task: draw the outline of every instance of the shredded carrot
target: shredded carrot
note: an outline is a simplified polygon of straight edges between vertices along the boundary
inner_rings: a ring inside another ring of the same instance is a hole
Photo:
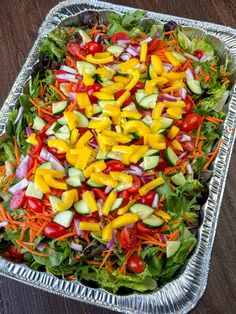
[[[87,265],[88,264],[97,265],[101,265],[101,262],[90,260],[86,260]]]
[[[183,214],[182,216],[184,220],[185,220],[190,223],[194,223],[193,222],[187,215]]]
[[[20,247],[21,247],[30,252],[31,254],[43,257],[49,257],[50,255],[51,254],[47,254],[32,250],[33,249],[30,249],[25,245],[18,240],[16,240],[16,242],[19,246]]]
[[[48,221],[47,221],[45,222],[44,222],[40,228],[38,230],[36,234],[37,237],[38,235],[39,237],[40,233],[41,235],[44,229],[48,223]]]
[[[172,241],[173,241],[177,239],[179,235],[179,230],[177,229],[170,235],[169,240]]]
[[[106,254],[99,268],[99,271],[101,269],[106,262],[109,257],[111,254],[113,250],[109,250]]]
[[[29,101],[37,108],[38,112],[41,111],[51,116],[52,116],[54,115],[50,112],[39,106],[34,100],[30,98]]]
[[[74,60],[69,56],[67,54],[66,59],[66,64],[71,67],[76,68],[76,64]]]
[[[70,281],[76,280],[76,277],[72,275],[70,275],[65,278]]]
[[[173,34],[174,32],[174,30],[171,31],[163,32],[164,36],[165,35]]]
[[[218,124],[224,121],[221,119],[216,118],[211,116],[205,115],[204,118],[208,121],[212,122],[216,124]]]
[[[14,146],[16,161],[17,165],[21,164],[20,163],[20,157],[18,145],[17,140],[15,136],[13,136]]]
[[[7,220],[7,217],[6,212],[4,208],[0,202],[0,211],[2,216],[4,220]]]
[[[69,94],[70,93],[72,88],[73,82],[70,82],[67,87],[66,89],[66,93]]]
[[[58,94],[59,94],[62,100],[67,100],[67,98],[64,94],[64,93],[60,91],[60,89],[50,84],[50,89],[51,89],[57,93]]]
[[[222,142],[222,138],[220,138],[217,146],[216,149],[212,155],[209,159],[208,161],[203,168],[204,170],[208,168],[208,167],[212,162],[215,158],[221,146]]]
[[[199,126],[197,130],[195,142],[195,151],[198,145],[199,139],[199,138],[201,130],[202,124],[204,120],[204,117],[201,118],[201,124],[200,122]]]
[[[85,60],[86,60],[85,56],[78,52],[77,51],[77,55],[80,59]]]
[[[72,232],[68,233],[62,236],[55,239],[55,241],[58,241],[66,239],[70,237],[72,237],[76,235],[76,233],[75,232]]]
[[[70,37],[74,32],[75,34],[76,29],[75,31],[75,28],[69,28],[67,31],[67,33]]]

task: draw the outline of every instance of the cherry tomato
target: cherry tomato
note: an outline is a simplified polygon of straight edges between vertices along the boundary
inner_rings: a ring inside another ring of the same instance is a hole
[[[49,238],[53,238],[51,239],[57,238],[62,236],[66,233],[67,229],[63,226],[56,223],[57,222],[51,221],[53,222],[49,222],[45,227],[43,231],[44,235],[48,237]]]
[[[195,144],[193,140],[189,141],[183,142],[181,144],[184,150],[187,151],[192,152],[194,150]]]
[[[24,259],[24,255],[17,252],[17,250],[14,245],[11,245],[9,249],[9,252],[12,257],[20,261],[23,261]]]
[[[123,247],[126,251],[130,250],[134,248],[137,242],[137,237],[136,233],[133,229],[125,227],[121,232],[120,235],[120,243],[121,247]]]
[[[115,94],[115,98],[116,100],[122,96],[125,91],[125,89],[123,89],[121,90],[116,92]],[[129,96],[122,105],[122,107],[128,106],[132,101],[133,101],[131,96]]]
[[[87,87],[87,92],[91,102],[94,103],[98,102],[97,101],[97,97],[93,95],[93,93],[98,92],[100,91],[101,87],[102,86],[97,83],[96,83],[92,84],[93,85]]]
[[[33,156],[35,156],[39,155],[43,147],[43,143],[40,138],[41,137],[36,136],[36,138],[38,142],[38,144],[30,148],[29,154]]]
[[[123,40],[130,40],[130,37],[128,36],[129,35],[123,32],[118,32],[114,34],[113,34],[110,39],[113,44],[115,44],[118,42],[116,41]]]
[[[43,211],[43,205],[42,201],[34,197],[31,197],[31,196],[27,198],[27,203],[30,209],[36,213],[42,213]]]
[[[67,51],[79,61],[80,60],[82,60],[80,56],[77,54],[79,54],[85,57],[86,55],[87,54],[85,49],[81,49],[80,44],[77,42],[69,42],[67,46]]]
[[[153,235],[159,232],[159,229],[157,228],[150,228],[145,226],[142,222],[142,221],[139,220],[136,225],[137,226],[137,230],[140,234],[144,234]]]
[[[159,48],[161,41],[158,39],[154,39],[152,40],[147,43],[148,47],[148,51],[149,53],[154,51]]]
[[[93,214],[89,216],[81,215],[79,215],[79,220],[82,222],[97,222],[98,214],[98,212],[93,212],[95,213],[91,213]]]
[[[111,160],[107,162],[106,165],[106,170],[105,168],[104,173],[106,173],[106,174],[110,172],[111,171],[122,171],[124,170],[124,166],[122,162],[121,161]]]
[[[42,113],[42,119],[49,123],[51,122],[52,123],[56,121],[58,119],[54,117],[44,113]]]
[[[132,187],[131,187],[128,189],[127,190],[128,192],[133,194],[136,193],[137,193],[141,186],[141,182],[139,178],[135,175],[133,175],[133,180]]]
[[[156,194],[154,191],[149,191],[144,197],[143,195],[139,202],[146,205],[151,206],[152,206],[153,200]]]
[[[46,138],[47,136],[46,131],[47,133],[48,128],[49,129],[53,122],[49,122],[51,123],[47,123],[37,134],[40,138],[42,140]]]
[[[88,191],[88,186],[83,182],[81,187],[77,189],[78,195],[80,199],[82,198],[82,194],[86,191]]]
[[[128,204],[130,196],[127,190],[122,190],[124,191],[119,192],[117,196],[117,198],[123,198],[122,206],[126,206]]]
[[[189,113],[184,119],[182,124],[181,129],[186,132],[190,132],[198,128],[201,122],[201,115],[197,113]]]
[[[69,73],[63,70],[59,70],[61,69],[55,71],[55,75],[66,74],[67,74]],[[59,83],[68,83],[68,80],[64,79],[60,79],[56,78]]]
[[[35,162],[35,158],[34,157],[30,157],[27,168],[27,172],[29,172],[34,166]]]
[[[161,150],[160,155],[160,157],[159,162],[156,168],[154,169],[157,171],[164,171],[168,166],[169,168],[169,165],[164,156],[164,154]]]
[[[64,161],[65,159],[65,153],[60,153],[56,150],[58,149],[53,148],[49,148],[49,147],[47,148],[49,152],[53,154],[57,159],[62,160]]]
[[[132,141],[132,144],[135,145],[144,145],[144,143],[143,139],[140,139]]]
[[[101,200],[105,201],[107,197],[106,193],[101,189],[99,188],[93,188],[92,191],[94,192],[96,200],[97,199],[103,199]]]
[[[139,81],[138,81],[135,86],[130,90],[132,91],[130,91],[132,95],[136,93],[138,91],[136,90],[143,89],[145,84],[143,82]]]
[[[87,43],[86,44],[85,46],[89,54],[93,54],[97,53],[102,52],[102,47],[99,43],[92,41]]]
[[[61,198],[64,191],[59,189],[53,188],[51,188],[51,190],[50,194],[59,198]]]
[[[192,99],[188,98],[187,97],[184,101],[186,105],[183,109],[183,113],[186,115],[190,114],[190,112],[191,114],[194,107],[194,101],[193,103]]]
[[[19,191],[15,191],[17,192],[13,193],[10,204],[10,207],[13,209],[17,209],[21,208],[24,204],[26,198],[25,193],[25,192],[21,190]]]
[[[199,59],[204,55],[202,54],[204,54],[202,50],[195,50],[193,53],[193,55]]]
[[[133,272],[136,273],[140,273],[144,271],[145,267],[145,266],[141,258],[137,256],[133,255],[128,259],[127,264],[128,268]]]

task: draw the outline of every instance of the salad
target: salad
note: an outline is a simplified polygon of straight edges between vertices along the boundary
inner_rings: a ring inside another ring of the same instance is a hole
[[[24,263],[34,270],[43,271],[68,280],[77,280],[93,287],[101,287],[113,293],[145,292],[158,289],[173,278],[181,270],[197,243],[197,229],[200,223],[199,210],[208,197],[207,183],[211,176],[211,166],[221,145],[221,126],[225,116],[224,106],[229,95],[230,84],[228,67],[230,60],[221,63],[213,46],[201,38],[190,38],[182,27],[173,22],[152,24],[145,16],[145,12],[138,11],[121,16],[111,11],[106,18],[95,12],[83,13],[81,26],[61,27],[53,30],[42,41],[39,60],[24,92],[19,98],[14,110],[10,112],[6,128],[7,140],[0,141],[0,254],[7,258]]]

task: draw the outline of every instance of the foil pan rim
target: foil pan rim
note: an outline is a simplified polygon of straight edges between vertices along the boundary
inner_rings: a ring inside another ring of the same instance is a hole
[[[203,209],[204,213],[204,220],[199,232],[199,239],[198,244],[194,253],[189,260],[185,269],[178,277],[167,284],[156,292],[141,295],[139,294],[134,294],[127,296],[116,296],[102,289],[95,289],[87,287],[79,283],[69,282],[55,277],[46,273],[33,271],[24,265],[14,264],[0,257],[0,274],[35,287],[38,287],[47,291],[74,299],[78,299],[87,303],[92,303],[113,310],[129,313],[148,313],[152,312],[169,313],[185,313],[194,308],[204,292],[206,287],[209,269],[209,265],[223,193],[221,191],[225,185],[227,172],[235,138],[236,102],[236,88],[235,84],[232,93],[228,115],[224,124],[223,143],[215,162],[213,176],[210,187],[210,194],[208,200]],[[3,134],[8,115],[22,91],[24,85],[30,77],[31,70],[33,65],[38,58],[38,50],[40,39],[46,35],[50,30],[58,25],[63,19],[72,15],[80,13],[84,9],[93,9],[101,11],[110,10],[114,10],[121,13],[127,11],[135,10],[135,8],[128,7],[92,0],[89,4],[84,0],[71,0],[61,2],[50,10],[39,30],[39,34],[24,65],[13,86],[0,112],[0,134]],[[212,35],[221,40],[236,59],[236,30],[230,27],[158,13],[152,12],[147,12],[148,17],[163,21],[168,21],[172,19],[183,25],[192,27],[203,30],[206,33]]]

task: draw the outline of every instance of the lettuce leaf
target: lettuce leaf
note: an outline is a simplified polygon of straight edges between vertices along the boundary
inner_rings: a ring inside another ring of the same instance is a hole
[[[210,44],[204,40],[200,39],[193,39],[192,42],[191,46],[191,50],[192,54],[195,50],[200,50],[204,52],[206,54],[210,56],[214,56],[215,52],[214,53],[214,49],[211,44]]]

